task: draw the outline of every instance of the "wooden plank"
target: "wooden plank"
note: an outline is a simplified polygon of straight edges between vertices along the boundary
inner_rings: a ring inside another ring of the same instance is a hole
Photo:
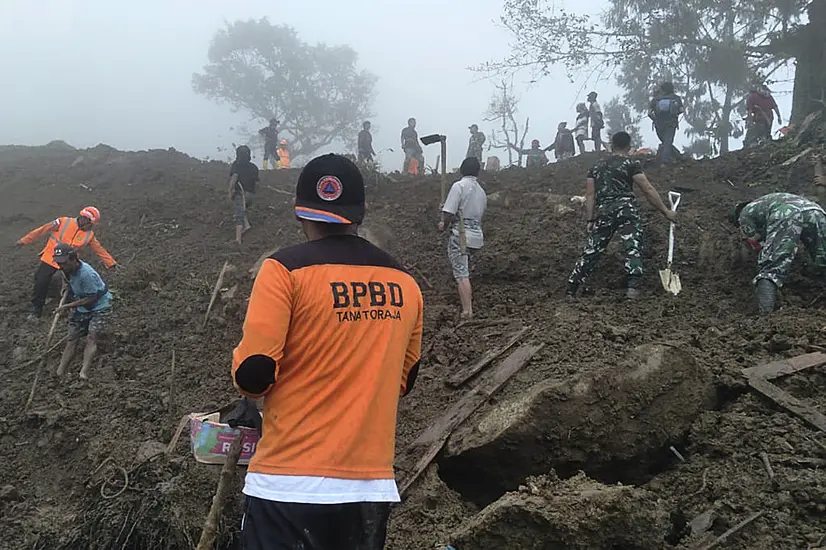
[[[785,376],[810,368],[820,366],[826,364],[826,353],[815,352],[798,356],[788,359],[777,361],[754,367],[743,369],[743,374],[750,378],[757,377],[767,380],[771,380]]]
[[[528,331],[530,327],[524,327],[516,332],[504,346],[489,351],[478,361],[459,371],[447,381],[448,385],[454,387],[460,386],[469,380],[517,343],[522,336]]]
[[[811,408],[767,380],[757,377],[752,377],[747,381],[751,387],[773,401],[786,410],[802,419],[814,427],[826,433],[826,416],[819,412]]]
[[[488,400],[501,386],[525,365],[537,353],[543,348],[545,344],[526,344],[515,350],[448,411],[443,417],[424,432],[401,453],[396,462],[399,491],[402,495],[418,478],[438,454],[453,431]]]

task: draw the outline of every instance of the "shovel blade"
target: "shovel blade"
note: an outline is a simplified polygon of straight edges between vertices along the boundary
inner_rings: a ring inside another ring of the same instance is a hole
[[[679,294],[681,290],[681,283],[678,275],[669,269],[659,271],[661,282],[666,291],[675,295]]]

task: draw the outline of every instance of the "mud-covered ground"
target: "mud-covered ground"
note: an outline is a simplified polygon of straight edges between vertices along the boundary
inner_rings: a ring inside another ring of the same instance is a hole
[[[266,172],[251,215],[253,227],[241,249],[232,244],[231,208],[226,199],[226,164],[194,160],[173,150],[125,153],[103,146],[81,151],[56,143],[45,148],[0,148],[0,404],[0,548],[194,548],[217,481],[217,468],[196,464],[189,451],[186,431],[172,456],[146,460],[147,449],[170,441],[181,416],[215,409],[235,398],[228,376],[230,351],[237,341],[251,282],[247,271],[264,251],[301,241],[300,229],[290,212],[296,171]],[[564,298],[565,279],[581,248],[586,224],[568,198],[584,192],[584,173],[596,157],[591,155],[536,171],[513,169],[482,177],[491,200],[484,224],[487,244],[474,268],[475,308],[481,318],[509,318],[531,328],[522,341],[544,342],[544,349],[492,399],[493,403],[524,392],[542,380],[561,380],[616,364],[635,346],[662,341],[683,348],[713,374],[719,406],[702,414],[685,437],[672,443],[686,459],[659,460],[633,498],[656,502],[668,524],[661,548],[692,545],[685,523],[714,505],[714,537],[757,511],[764,514],[725,542],[724,548],[806,548],[826,540],[826,437],[747,390],[739,369],[825,348],[824,284],[797,273],[783,293],[783,309],[771,318],[758,318],[752,295],[753,257],[741,248],[726,218],[733,201],[777,190],[808,193],[811,168],[804,165],[776,168],[796,151],[776,144],[768,153],[737,153],[714,161],[688,162],[669,169],[649,168],[648,175],[659,189],[683,191],[675,264],[684,288],[678,298],[663,293],[656,271],[664,264],[668,225],[645,205],[646,296],[631,304],[622,298],[622,263],[617,244],[612,245],[584,297],[572,302]],[[439,179],[396,181],[369,177],[367,230],[414,272],[423,289],[426,304],[423,367],[415,390],[401,405],[397,448],[402,449],[469,390],[448,388],[445,379],[509,338],[509,326],[458,325],[458,303],[437,222]],[[116,315],[89,384],[77,380],[77,364],[65,380],[53,376],[58,353],[53,353],[36,386],[32,407],[24,411],[49,326],[48,314],[39,323],[25,320],[39,247],[13,248],[18,237],[57,216],[72,215],[88,203],[102,209],[98,238],[121,264],[116,271],[101,271],[116,296]],[[472,523],[479,506],[446,486],[434,466],[410,490],[391,518],[389,549],[423,549],[450,542]],[[826,375],[814,369],[779,383],[814,408],[822,407]],[[226,260],[235,267],[206,329],[201,328],[216,276]],[[240,499],[234,500],[222,528],[221,544],[231,548],[239,525]],[[592,482],[550,480],[537,481],[542,492],[567,495]],[[518,521],[499,546],[522,540]],[[650,534],[640,525],[638,548],[650,548]],[[760,453],[768,454],[776,476],[770,481]],[[628,531],[624,522],[600,527]]]

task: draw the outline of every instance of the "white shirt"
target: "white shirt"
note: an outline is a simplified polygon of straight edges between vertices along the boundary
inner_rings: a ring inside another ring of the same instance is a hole
[[[467,246],[473,249],[482,248],[484,240],[481,224],[481,220],[485,212],[487,204],[487,195],[475,176],[465,176],[452,185],[442,210],[446,212],[457,216],[461,214],[465,223],[465,231]],[[458,235],[458,225],[454,224],[452,230],[454,234]]]
[[[249,472],[246,476],[243,494],[270,501],[311,504],[336,504],[366,502],[400,502],[400,496],[394,479],[358,480],[312,476],[275,475]]]

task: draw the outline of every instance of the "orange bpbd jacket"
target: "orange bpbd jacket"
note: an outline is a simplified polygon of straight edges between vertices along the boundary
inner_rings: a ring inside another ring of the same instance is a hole
[[[291,167],[290,162],[290,154],[288,149],[283,146],[279,145],[277,151],[279,158],[279,168],[284,169],[288,169]]]
[[[250,472],[279,475],[321,476],[357,480],[392,479],[398,399],[414,385],[420,355],[422,331],[422,295],[416,282],[389,255],[357,236],[333,236],[281,250],[264,262],[253,286],[241,340],[234,352],[232,373],[237,388],[237,374],[264,355],[272,365],[275,382],[265,391],[263,434],[249,467]]]
[[[20,242],[24,244],[31,244],[44,235],[49,235],[45,246],[40,255],[41,261],[48,264],[57,269],[57,265],[53,259],[53,252],[56,245],[60,243],[67,244],[79,251],[88,245],[102,261],[106,267],[110,268],[116,264],[114,259],[96,239],[92,230],[84,231],[79,228],[75,217],[61,217],[34,230],[22,238]]]

